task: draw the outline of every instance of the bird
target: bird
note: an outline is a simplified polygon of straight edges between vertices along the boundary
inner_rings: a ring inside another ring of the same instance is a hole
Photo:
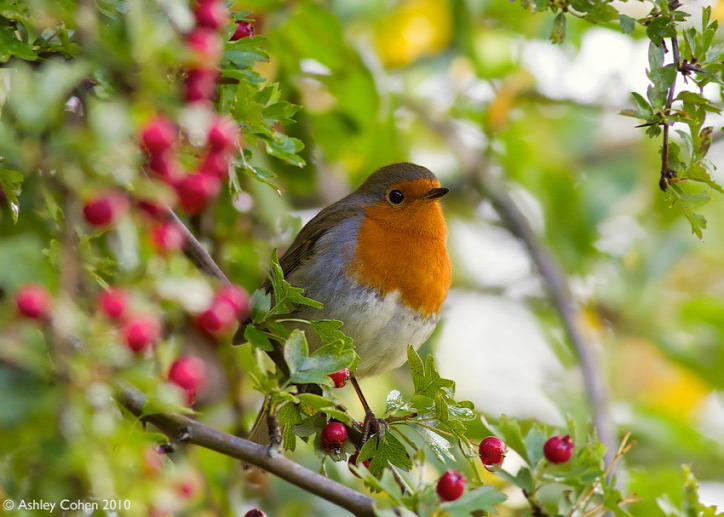
[[[322,210],[304,226],[279,261],[286,280],[292,285],[304,289],[304,295],[324,304],[321,308],[298,306],[289,318],[305,320],[335,319],[343,323],[341,330],[351,337],[360,360],[350,379],[365,410],[363,441],[372,428],[381,434],[381,423],[372,412],[359,387],[357,379],[383,373],[405,363],[408,344],[417,349],[429,338],[436,326],[451,283],[451,264],[446,246],[447,228],[439,200],[449,192],[428,168],[403,161],[382,167],[370,175],[357,190]],[[249,435],[249,439],[261,444],[269,444],[268,421],[262,409]],[[308,332],[310,351],[321,345],[321,339]],[[236,344],[243,340],[243,324],[235,338]],[[268,279],[262,287],[271,292],[271,285]]]

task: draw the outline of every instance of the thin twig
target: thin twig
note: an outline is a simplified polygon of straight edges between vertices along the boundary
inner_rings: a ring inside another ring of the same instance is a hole
[[[153,424],[175,439],[184,432],[189,433],[188,442],[255,465],[309,492],[335,504],[360,517],[374,517],[373,499],[344,485],[316,473],[280,455],[270,456],[268,447],[231,435],[218,431],[179,414],[156,414],[144,416],[143,420]],[[131,386],[120,384],[118,388],[118,401],[136,416],[141,416],[146,399],[144,394]]]
[[[663,125],[662,160],[661,174],[660,179],[659,186],[662,191],[667,191],[669,180],[676,177],[675,171],[670,170],[668,161],[669,139],[669,131],[670,125],[665,117]],[[664,116],[668,117],[670,113],[673,101],[680,64],[680,55],[679,51],[678,38],[675,36],[671,38],[673,58],[673,63],[675,67],[675,72],[674,77],[668,91],[667,101],[664,110]]]

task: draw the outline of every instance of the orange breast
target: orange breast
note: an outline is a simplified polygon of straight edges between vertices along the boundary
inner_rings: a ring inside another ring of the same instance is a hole
[[[349,268],[349,276],[363,286],[373,288],[384,295],[399,291],[402,302],[427,317],[438,314],[447,294],[451,279],[451,266],[445,243],[447,230],[439,202],[421,202],[402,213],[392,210],[384,204],[365,208],[366,216],[361,225],[354,257]]]

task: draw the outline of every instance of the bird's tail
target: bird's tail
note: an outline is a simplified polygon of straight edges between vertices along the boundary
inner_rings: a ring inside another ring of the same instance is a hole
[[[254,424],[247,438],[249,440],[261,445],[269,446],[271,442],[268,424],[268,412],[262,407],[258,414]],[[246,470],[255,467],[254,465],[246,462],[242,462],[242,468]]]

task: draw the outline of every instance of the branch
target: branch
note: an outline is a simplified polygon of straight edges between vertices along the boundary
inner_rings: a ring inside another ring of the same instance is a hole
[[[607,446],[607,461],[611,462],[616,447],[615,430],[609,413],[607,393],[603,379],[599,374],[599,366],[579,322],[577,305],[569,290],[566,276],[562,268],[550,251],[542,244],[526,217],[510,196],[504,183],[485,174],[485,155],[476,150],[466,147],[450,119],[440,120],[433,118],[425,107],[409,101],[404,103],[413,111],[434,131],[444,138],[457,157],[478,194],[482,197],[488,199],[509,231],[524,244],[530,257],[546,285],[550,300],[559,316],[565,331],[579,359],[585,391],[590,403],[593,416],[593,423],[601,442]]]
[[[309,492],[343,508],[359,517],[374,517],[373,499],[348,487],[314,472],[282,456],[270,456],[268,447],[213,429],[187,417],[177,414],[154,414],[145,416],[143,420],[152,423],[174,439],[185,433],[189,436],[185,441],[255,465]],[[121,404],[137,417],[141,417],[146,399],[144,394],[131,386],[119,384],[117,397]]]
[[[201,244],[171,208],[166,207],[166,216],[174,222],[184,234],[185,242],[183,249],[184,253],[198,269],[210,276],[230,285],[230,281],[219,267],[205,248]]]
[[[676,172],[670,169],[668,162],[669,136],[669,131],[670,125],[664,118],[663,131],[662,156],[662,165],[659,186],[662,191],[666,191],[670,180],[676,177]],[[675,35],[671,40],[673,56],[673,62],[676,71],[672,83],[669,88],[668,92],[667,101],[664,110],[665,117],[669,115],[673,101],[676,86],[676,82],[680,69],[680,59],[678,39]]]

